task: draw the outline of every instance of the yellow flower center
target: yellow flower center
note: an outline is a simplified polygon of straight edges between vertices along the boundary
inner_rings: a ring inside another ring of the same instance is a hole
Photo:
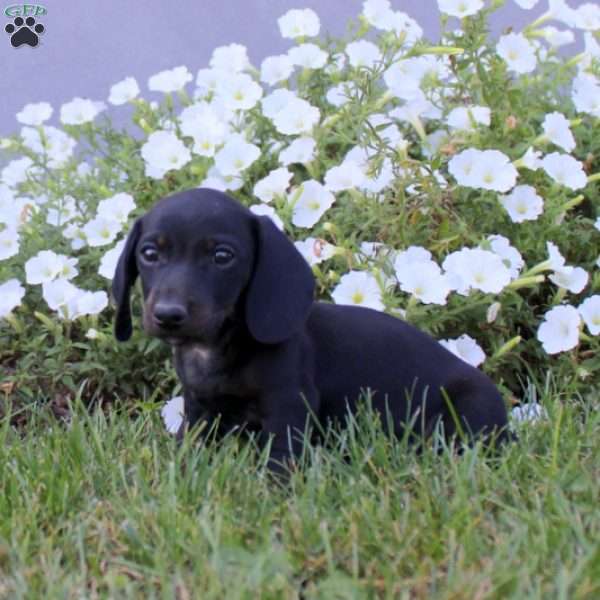
[[[361,304],[364,300],[364,296],[362,292],[358,291],[352,295],[352,299],[353,303],[357,304]]]

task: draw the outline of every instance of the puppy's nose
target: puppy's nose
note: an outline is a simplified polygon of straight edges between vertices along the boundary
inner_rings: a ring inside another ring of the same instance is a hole
[[[159,303],[154,306],[154,319],[159,326],[166,329],[173,329],[178,327],[183,323],[187,316],[186,310],[182,306],[175,304]]]

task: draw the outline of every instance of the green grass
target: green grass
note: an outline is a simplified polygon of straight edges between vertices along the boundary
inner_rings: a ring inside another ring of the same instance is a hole
[[[39,407],[32,411],[27,427],[15,431],[5,418],[0,424],[0,598],[203,598],[373,598],[545,598],[600,598],[600,404],[564,397],[555,392],[541,398],[551,415],[547,422],[522,428],[519,440],[494,460],[486,459],[480,447],[458,456],[449,451],[418,456],[381,434],[371,418],[364,417],[329,446],[309,449],[303,471],[294,475],[287,490],[273,484],[265,474],[262,457],[248,445],[231,440],[218,446],[176,448],[159,421],[157,412],[144,409],[135,418],[118,412],[88,414],[76,406],[69,424],[61,424]]]

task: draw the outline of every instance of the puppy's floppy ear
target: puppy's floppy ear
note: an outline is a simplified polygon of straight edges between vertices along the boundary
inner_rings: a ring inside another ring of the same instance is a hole
[[[128,235],[124,248],[119,258],[112,284],[112,291],[117,307],[115,319],[115,337],[120,341],[126,341],[131,337],[132,331],[132,324],[130,302],[130,291],[138,275],[138,271],[135,257],[137,244],[141,233],[141,219],[138,219],[134,224]]]
[[[304,325],[312,304],[315,284],[313,274],[307,262],[285,235],[280,231],[269,217],[255,217],[257,239],[254,271],[247,290],[245,312],[247,325],[252,336],[261,343],[278,343],[290,337]]]

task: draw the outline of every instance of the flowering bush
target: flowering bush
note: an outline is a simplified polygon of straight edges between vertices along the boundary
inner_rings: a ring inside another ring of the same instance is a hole
[[[44,124],[54,112],[48,103],[30,104],[17,114],[21,132],[2,141],[2,149],[12,156],[0,173],[0,337],[5,390],[36,397],[41,383],[45,392],[76,393],[85,383],[97,395],[144,393],[146,383],[165,395],[174,386],[163,347],[139,334],[125,350],[113,342],[108,289],[130,222],[164,195],[197,186],[226,190],[258,214],[269,215],[292,239],[314,269],[320,298],[385,310],[432,333],[453,352],[490,373],[506,391],[518,395],[526,379],[541,380],[550,369],[576,391],[600,379],[600,275],[598,270],[600,149],[600,6],[588,2],[573,10],[562,0],[550,0],[547,13],[524,29],[490,40],[486,32],[487,19],[504,3],[500,0],[437,0],[442,14],[442,40],[435,47],[425,41],[418,23],[383,0],[366,0],[349,40],[320,41],[320,18],[311,9],[290,11],[277,21],[282,35],[294,44],[285,55],[267,57],[257,69],[250,64],[244,47],[237,44],[216,48],[209,64],[194,77],[184,65],[153,75],[147,89],[162,94],[160,103],[144,100],[137,81],[130,76],[109,89],[108,104],[131,106],[131,123],[125,131],[111,126],[105,103],[77,97],[60,108],[61,128]],[[583,30],[585,51],[566,60],[557,53]],[[449,27],[449,17],[460,17],[460,30]],[[537,0],[515,0],[522,8],[531,8]]]

